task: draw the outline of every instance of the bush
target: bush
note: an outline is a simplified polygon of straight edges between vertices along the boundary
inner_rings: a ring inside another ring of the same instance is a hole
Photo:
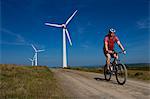
[[[141,72],[137,72],[137,74],[136,72],[134,76],[140,76],[144,74]]]

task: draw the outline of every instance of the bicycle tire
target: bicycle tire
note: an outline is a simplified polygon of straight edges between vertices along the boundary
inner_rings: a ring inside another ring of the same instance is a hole
[[[118,64],[115,66],[116,72],[115,73],[117,82],[119,82],[117,83],[121,85],[125,84],[125,83],[127,79],[127,70],[125,65],[123,64]]]
[[[104,68],[104,73],[105,79],[106,81],[110,81],[111,77],[111,73],[108,73],[107,69],[107,65],[105,65]]]

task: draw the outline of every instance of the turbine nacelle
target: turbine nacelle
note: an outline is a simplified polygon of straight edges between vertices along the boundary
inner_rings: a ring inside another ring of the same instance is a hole
[[[66,29],[66,27],[67,29],[66,24],[62,24],[62,28]]]
[[[31,44],[32,47],[36,53],[41,52],[46,50],[37,50],[33,44]]]

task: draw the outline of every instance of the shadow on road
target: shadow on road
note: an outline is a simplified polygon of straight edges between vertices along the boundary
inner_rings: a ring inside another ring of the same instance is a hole
[[[94,79],[98,81],[103,81],[115,84],[119,84],[117,82],[112,80],[108,81],[105,80],[105,78],[95,77]]]
[[[105,79],[103,78],[95,77],[94,79],[98,81],[105,81]]]

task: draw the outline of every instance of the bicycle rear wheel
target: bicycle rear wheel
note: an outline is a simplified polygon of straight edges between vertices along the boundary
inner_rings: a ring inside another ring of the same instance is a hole
[[[104,72],[105,80],[108,81],[111,79],[111,72],[107,70],[107,65],[105,65],[104,68]]]
[[[125,65],[123,64],[117,64],[115,70],[116,68],[116,74],[115,72],[116,76],[116,79],[118,83],[118,84],[122,85],[125,84],[125,83],[127,79],[127,70]]]

